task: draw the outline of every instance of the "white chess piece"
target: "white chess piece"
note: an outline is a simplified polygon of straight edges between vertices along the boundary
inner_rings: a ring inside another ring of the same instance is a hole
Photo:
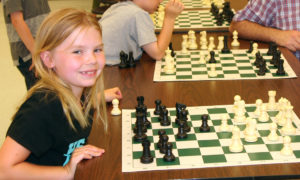
[[[259,122],[265,122],[269,121],[269,116],[267,112],[267,105],[266,104],[262,104],[261,107],[261,111],[260,115],[258,119]]]
[[[277,124],[273,122],[273,123],[270,124],[270,132],[268,136],[268,140],[272,141],[276,141],[280,138],[279,137],[277,133]]]
[[[121,111],[118,106],[119,104],[119,100],[117,99],[113,99],[112,103],[113,107],[112,111],[111,112],[112,115],[120,115],[121,113]]]
[[[251,55],[255,57],[257,52],[258,52],[258,44],[257,43],[253,43],[253,52],[252,50]]]
[[[210,36],[212,37],[209,37],[209,43],[208,47],[209,51],[213,50],[215,47],[214,41],[214,37]]]
[[[222,50],[224,47],[224,36],[218,36],[218,45],[217,49],[220,50]]]
[[[157,26],[161,28],[163,24],[165,14],[164,7],[165,6],[160,5],[158,9]]]
[[[237,123],[245,123],[246,119],[245,112],[245,102],[244,100],[240,100],[238,103],[237,109],[236,109],[234,118],[234,122]]]
[[[233,111],[234,113],[236,111],[238,107],[238,103],[241,99],[240,95],[235,95],[234,98]]]
[[[182,38],[183,40],[181,45],[182,47],[181,53],[184,54],[188,54],[188,49],[187,51],[188,45],[188,40],[187,42],[188,36],[186,34],[181,36],[183,37]]]
[[[254,114],[257,118],[258,117],[261,115],[261,107],[263,103],[264,102],[260,99],[257,99],[255,105],[256,103],[256,108],[254,112]]]
[[[200,57],[199,64],[206,64],[205,55],[203,51],[200,51]]]
[[[211,63],[210,66],[210,71],[208,73],[209,77],[217,77],[218,75],[218,73],[216,71],[216,64],[215,63]]]
[[[235,30],[233,33],[233,40],[231,44],[231,46],[236,47],[240,46],[240,43],[238,41],[238,32]]]
[[[189,41],[188,39],[189,45],[189,47],[188,48],[192,50],[199,48],[198,47],[197,42],[196,44],[196,40],[195,31],[190,30],[188,33],[188,37]]]
[[[171,50],[169,48],[164,52],[166,52],[165,61],[164,72],[167,74],[173,74],[175,71],[175,66],[174,59],[171,55]]]
[[[246,129],[245,129],[244,133],[245,137],[245,141],[250,142],[256,142],[258,139],[257,134],[256,123],[257,125],[256,119],[255,119],[248,117],[246,121],[247,121]]]
[[[296,132],[296,128],[293,126],[292,121],[292,113],[288,112],[290,110],[287,110],[286,117],[286,122],[285,124],[281,129],[282,134],[287,135],[294,135]],[[291,106],[287,108],[293,107]]]
[[[285,156],[289,156],[293,155],[293,151],[291,145],[291,138],[289,136],[285,136],[283,139],[283,147],[280,152],[281,154]]]
[[[268,105],[268,110],[272,110],[270,111],[276,110],[276,102],[275,98],[276,94],[276,91],[270,90],[272,91],[268,91],[269,100]]]
[[[232,141],[229,147],[230,152],[242,152],[243,150],[243,146],[241,142],[240,135],[240,131],[238,127],[236,126],[235,125],[232,131]]]
[[[200,43],[201,47],[199,48],[202,50],[206,50],[208,48],[207,45],[207,35],[206,31],[201,31],[200,34],[201,38],[200,36]]]
[[[221,124],[219,128],[219,129],[221,132],[225,132],[230,130],[230,128],[228,124],[228,115],[227,114],[223,114],[221,118]]]

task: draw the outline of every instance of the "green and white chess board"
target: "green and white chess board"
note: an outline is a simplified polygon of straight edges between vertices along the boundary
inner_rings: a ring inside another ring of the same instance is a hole
[[[182,0],[180,1],[184,4],[184,8],[187,9],[196,9],[207,8],[211,8],[211,4],[209,3],[205,3],[205,0]],[[164,1],[160,4],[163,5],[165,8],[166,3],[170,0],[162,0]]]
[[[156,63],[153,80],[156,82],[167,81],[189,81],[212,80],[226,80],[259,79],[272,79],[289,78],[293,78],[297,77],[295,73],[282,54],[281,57],[284,61],[284,69],[286,73],[285,75],[276,75],[277,68],[270,64],[271,56],[266,55],[267,49],[259,49],[263,57],[266,61],[268,72],[263,76],[256,75],[259,69],[254,65],[255,57],[248,53],[246,49],[242,49],[238,50],[231,50],[231,53],[223,54],[219,51],[215,50],[216,67],[217,77],[210,77],[207,72],[210,71],[210,66],[208,62],[205,64],[199,64],[200,56],[200,50],[190,50],[187,54],[183,54],[179,51],[175,51],[176,53],[175,60],[175,73],[171,74],[166,74],[164,71],[165,62],[164,59],[161,61],[156,61]],[[205,53],[208,54],[207,50]]]
[[[231,143],[232,132],[220,132],[219,128],[221,124],[221,116],[225,114],[229,115],[228,123],[231,128],[235,125],[233,120],[234,116],[232,105],[220,105],[216,106],[204,106],[186,107],[189,112],[188,119],[188,123],[191,128],[187,139],[177,139],[176,135],[178,131],[177,125],[175,124],[176,112],[175,108],[167,108],[172,122],[170,126],[161,126],[158,120],[158,116],[153,113],[155,109],[148,109],[148,120],[151,121],[151,127],[147,131],[147,137],[151,143],[150,148],[151,153],[154,158],[153,162],[149,164],[143,164],[139,161],[143,150],[141,143],[134,142],[133,138],[134,134],[132,130],[136,121],[135,114],[135,110],[129,109],[122,111],[122,172],[146,171],[157,170],[200,168],[230,166],[252,165],[263,164],[286,163],[300,162],[300,121],[296,114],[292,111],[292,117],[293,125],[296,129],[296,134],[291,136],[291,146],[293,150],[293,154],[289,156],[282,155],[280,152],[283,146],[283,136],[281,136],[281,128],[279,125],[277,132],[279,139],[278,141],[269,141],[267,137],[270,131],[269,128],[271,122],[275,121],[275,117],[278,111],[267,111],[270,117],[268,122],[257,122],[258,142],[245,142],[243,132],[246,126],[245,124],[237,124],[241,131],[241,140],[244,147],[243,151],[239,153],[233,153],[228,150]],[[166,162],[162,159],[164,155],[160,153],[157,144],[159,138],[158,131],[164,129],[169,138],[169,142],[173,143],[173,148],[172,152],[175,156],[176,160],[172,162]],[[201,125],[201,115],[208,114],[209,118],[207,123],[210,127],[210,132],[200,132],[199,128]],[[246,116],[255,118],[254,114],[255,108],[255,104],[246,104]]]
[[[181,32],[179,31],[198,30],[203,30],[212,29],[219,30],[217,29],[224,30],[228,30],[230,24],[226,21],[223,22],[223,25],[219,26],[216,24],[216,20],[209,10],[198,10],[196,11],[182,11],[182,13],[176,18],[174,26],[174,31]],[[152,18],[153,21],[155,26],[155,30],[157,31],[161,30],[162,27],[159,25],[158,20],[158,12],[155,12]]]

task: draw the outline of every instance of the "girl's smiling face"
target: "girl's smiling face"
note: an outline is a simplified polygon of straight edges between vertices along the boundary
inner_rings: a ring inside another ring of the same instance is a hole
[[[59,77],[67,84],[71,87],[72,90],[75,95],[81,95],[83,88],[88,87],[94,85],[101,72],[105,65],[105,58],[103,50],[102,38],[100,33],[94,27],[89,27],[84,29],[76,29],[65,41],[50,52],[50,60],[51,68],[53,68],[57,75]]]

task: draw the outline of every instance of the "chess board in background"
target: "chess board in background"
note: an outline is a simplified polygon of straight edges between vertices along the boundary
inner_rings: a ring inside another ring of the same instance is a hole
[[[209,9],[211,8],[211,4],[210,0],[181,0],[181,1],[184,5],[184,9],[186,10],[191,9]],[[169,0],[163,0],[163,2],[159,5],[161,5],[165,6],[166,4]]]
[[[175,108],[167,108],[172,122],[170,126],[161,126],[158,120],[158,116],[153,113],[154,109],[148,109],[148,120],[152,122],[151,127],[147,131],[147,136],[151,143],[150,147],[151,153],[154,157],[154,161],[149,164],[143,164],[139,161],[143,150],[141,143],[134,142],[133,138],[134,134],[132,129],[136,121],[134,109],[122,110],[122,172],[148,171],[153,170],[183,169],[196,168],[250,165],[263,164],[286,163],[300,163],[300,120],[294,112],[292,113],[293,125],[297,130],[295,135],[291,135],[291,146],[293,150],[293,155],[289,156],[280,155],[280,151],[283,146],[283,137],[279,126],[277,134],[281,136],[278,141],[269,141],[267,137],[269,133],[270,123],[275,122],[275,117],[279,111],[267,111],[270,117],[268,121],[263,123],[258,121],[257,124],[258,138],[258,142],[246,142],[242,132],[246,126],[245,124],[236,125],[241,129],[241,138],[244,149],[241,153],[233,153],[229,151],[229,146],[231,142],[232,132],[220,132],[219,128],[221,124],[221,116],[225,114],[229,115],[230,119],[228,121],[229,127],[234,125],[233,119],[234,115],[231,105],[220,105],[216,106],[204,106],[186,107],[189,112],[188,119],[188,123],[192,129],[188,134],[188,138],[180,140],[175,137],[178,131],[177,124],[175,124],[176,112]],[[174,162],[165,162],[162,155],[156,146],[159,139],[158,130],[164,129],[173,145],[172,151],[176,158]],[[210,132],[200,132],[199,128],[201,125],[201,117],[204,113],[209,115],[208,123],[210,127]],[[255,104],[246,104],[246,117],[254,117]]]
[[[212,80],[237,80],[260,79],[273,79],[290,78],[294,78],[298,77],[282,54],[280,58],[284,60],[284,67],[286,74],[284,75],[276,75],[277,68],[270,64],[271,56],[266,55],[267,49],[258,49],[261,53],[266,61],[267,67],[268,70],[264,76],[257,76],[258,68],[254,64],[255,58],[251,54],[246,52],[246,49],[242,49],[236,50],[232,49],[230,54],[223,54],[216,50],[215,51],[216,67],[217,77],[209,77],[208,72],[210,70],[209,63],[203,64],[199,64],[198,62],[200,59],[200,50],[192,50],[188,51],[188,54],[183,54],[179,51],[175,51],[176,53],[175,60],[174,58],[176,71],[174,74],[166,74],[163,69],[165,62],[164,60],[160,61],[156,61],[156,64],[154,74],[153,81],[157,82],[172,81],[189,81]]]

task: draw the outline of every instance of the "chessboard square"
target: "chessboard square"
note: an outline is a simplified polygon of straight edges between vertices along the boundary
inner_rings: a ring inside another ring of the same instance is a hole
[[[244,147],[247,153],[263,152],[267,152],[269,151],[266,145],[264,144],[254,144],[252,145],[244,145]]]
[[[234,57],[231,56],[227,57],[224,56],[220,57],[220,59],[221,61],[226,60],[234,60]]]
[[[200,156],[201,154],[200,149],[198,148],[186,148],[184,149],[178,149],[178,154],[180,157],[183,156]]]
[[[270,152],[258,152],[254,153],[248,153],[248,155],[251,161],[255,161],[266,160],[273,160],[272,155],[271,156]]]
[[[204,163],[223,163],[227,162],[226,158],[224,154],[221,154],[217,155],[204,155],[202,156]]]
[[[291,146],[293,150],[300,150],[300,143],[291,143]]]
[[[192,121],[192,126],[194,129],[194,132],[198,132],[201,130],[195,130],[196,129],[200,129],[198,128],[202,125],[202,121],[200,120],[196,120],[198,121]]]
[[[265,137],[269,135],[270,134],[270,130],[258,130],[259,133],[261,137]],[[279,134],[278,133],[278,135],[279,135]]]
[[[227,160],[227,162],[235,162],[239,164],[240,164],[244,162],[249,162],[250,160],[248,155],[244,153],[233,153],[231,154],[225,154],[225,156]]]
[[[295,150],[293,151],[295,156],[297,157],[295,158],[300,158],[300,150]]]
[[[206,132],[202,132],[200,131],[200,127],[202,124],[202,122],[200,126],[194,126],[194,132],[197,134],[201,133],[199,134],[208,133]],[[210,130],[209,133],[212,133],[216,131],[214,127],[212,126],[210,126]]]
[[[253,67],[249,66],[238,66],[238,70],[242,71],[243,72],[246,70],[253,70]]]
[[[220,143],[218,139],[215,139],[211,140],[198,140],[199,147],[202,147],[200,148],[205,147],[213,147],[220,146]]]
[[[187,108],[189,112],[190,116],[193,115],[197,115],[208,114],[207,109],[202,107],[197,107],[193,108],[187,107]],[[201,117],[200,118],[201,120]]]
[[[253,145],[264,144],[264,142],[261,137],[258,137],[256,142],[248,142],[244,140],[246,139],[242,138],[241,138],[243,145]]]
[[[251,73],[247,74],[240,74],[240,77],[243,78],[251,78],[256,77],[258,76],[254,73]]]
[[[139,160],[141,159],[135,159],[131,162],[133,163],[131,168],[143,168],[143,170],[147,171],[149,168],[149,170],[153,168],[154,167],[156,163],[156,159],[154,158],[152,163],[146,164],[143,163]]]
[[[248,56],[247,54],[243,53],[233,53],[233,55],[235,58],[239,57],[243,57],[244,58]]]
[[[247,64],[247,65],[251,64],[250,60],[248,59],[236,59],[236,63],[243,64]]]
[[[202,141],[207,140],[217,140],[218,139],[218,135],[217,137],[216,133],[206,132],[207,133],[203,132],[201,133],[197,133],[196,136],[197,140],[204,140]]]
[[[191,134],[187,133],[187,138],[181,139],[177,138],[177,137],[175,134],[176,141],[179,141],[177,142],[182,141],[187,141],[196,140],[196,135],[195,134]],[[174,133],[177,134],[177,132]]]
[[[190,64],[191,66],[191,62],[190,59],[185,59],[185,62],[184,59],[180,60],[182,61],[176,61],[176,66],[182,68],[186,67],[191,67]],[[187,65],[189,66],[186,66]]]
[[[192,75],[207,75],[208,73],[208,71],[194,71],[193,70]]]
[[[267,147],[269,151],[279,151],[283,148],[283,144],[266,144]]]
[[[254,118],[257,120],[257,129],[262,130],[270,130],[270,123],[272,123],[272,121],[268,121],[268,123],[258,121],[258,119]]]
[[[220,114],[223,113],[221,114],[227,113],[227,112],[226,108],[207,108],[207,110],[209,114],[209,115],[214,114]]]
[[[246,125],[244,124],[238,124],[235,126],[239,127],[240,131],[244,131],[246,127]]]
[[[296,160],[296,156],[294,154],[286,156],[287,155],[282,155],[280,151],[276,151],[274,152],[270,152],[274,160],[279,160],[285,162],[287,162],[288,163],[291,159],[292,161]]]
[[[230,139],[232,136],[232,132],[217,132],[217,135],[219,139]]]
[[[230,139],[219,139],[220,143],[222,147],[226,147],[227,145],[227,147],[231,145],[232,141],[231,137]]]
[[[191,79],[192,79],[192,75],[177,75],[176,78],[178,80]]]
[[[222,70],[225,71],[237,71],[238,70],[236,66],[231,66],[233,67],[223,67]]]
[[[170,125],[168,126],[161,126],[160,123],[152,123],[152,129],[167,129],[171,127]]]
[[[267,111],[267,112],[270,117],[274,117],[280,112],[278,111]]]
[[[177,149],[194,148],[199,148],[197,141],[193,140],[189,141],[190,140],[186,140],[184,141],[176,141],[176,145]]]
[[[224,70],[224,74],[239,74],[239,71],[237,70]]]
[[[176,110],[169,110],[170,116],[176,116]]]
[[[291,138],[291,142],[293,143],[300,142],[300,135],[293,135],[295,136],[290,136]]]
[[[192,165],[193,167],[193,165],[198,166],[203,164],[203,161],[202,156],[179,156],[180,164],[183,165],[190,165],[188,166]]]
[[[153,137],[154,136],[147,136],[147,139],[151,142],[149,143],[153,143],[154,142]],[[132,140],[133,144],[141,144],[141,142],[135,141],[134,136],[132,136]],[[152,133],[151,132],[151,134],[152,134]]]
[[[151,117],[151,123],[159,123],[159,121],[158,117]]]
[[[173,135],[174,133],[173,128],[169,128],[171,127],[167,128],[163,128],[163,129],[166,133],[168,135]],[[159,128],[153,129],[152,129],[154,137],[155,136],[159,136],[158,133],[158,131],[162,129],[160,126]]]
[[[180,162],[178,157],[175,157],[175,161],[167,162],[163,160],[165,159],[161,158],[157,158],[156,161],[156,165],[159,166],[169,166],[180,165]]]
[[[201,120],[201,117],[203,116],[199,115],[190,115],[190,119],[193,121],[197,121]]]
[[[143,152],[141,151],[134,151],[133,154],[133,159],[140,159],[143,154]],[[155,151],[153,150],[154,151],[150,151],[150,152],[153,158],[154,156],[155,158]]]
[[[231,142],[228,146],[224,146],[222,147],[224,154],[234,154],[237,152],[231,152],[229,148],[229,147],[231,144]],[[246,153],[245,149],[243,149],[242,152],[239,153]]]
[[[236,67],[238,65],[235,63],[222,63],[222,67]]]
[[[256,108],[255,106],[249,106],[245,107],[246,111],[249,112],[253,112],[257,109]]]

